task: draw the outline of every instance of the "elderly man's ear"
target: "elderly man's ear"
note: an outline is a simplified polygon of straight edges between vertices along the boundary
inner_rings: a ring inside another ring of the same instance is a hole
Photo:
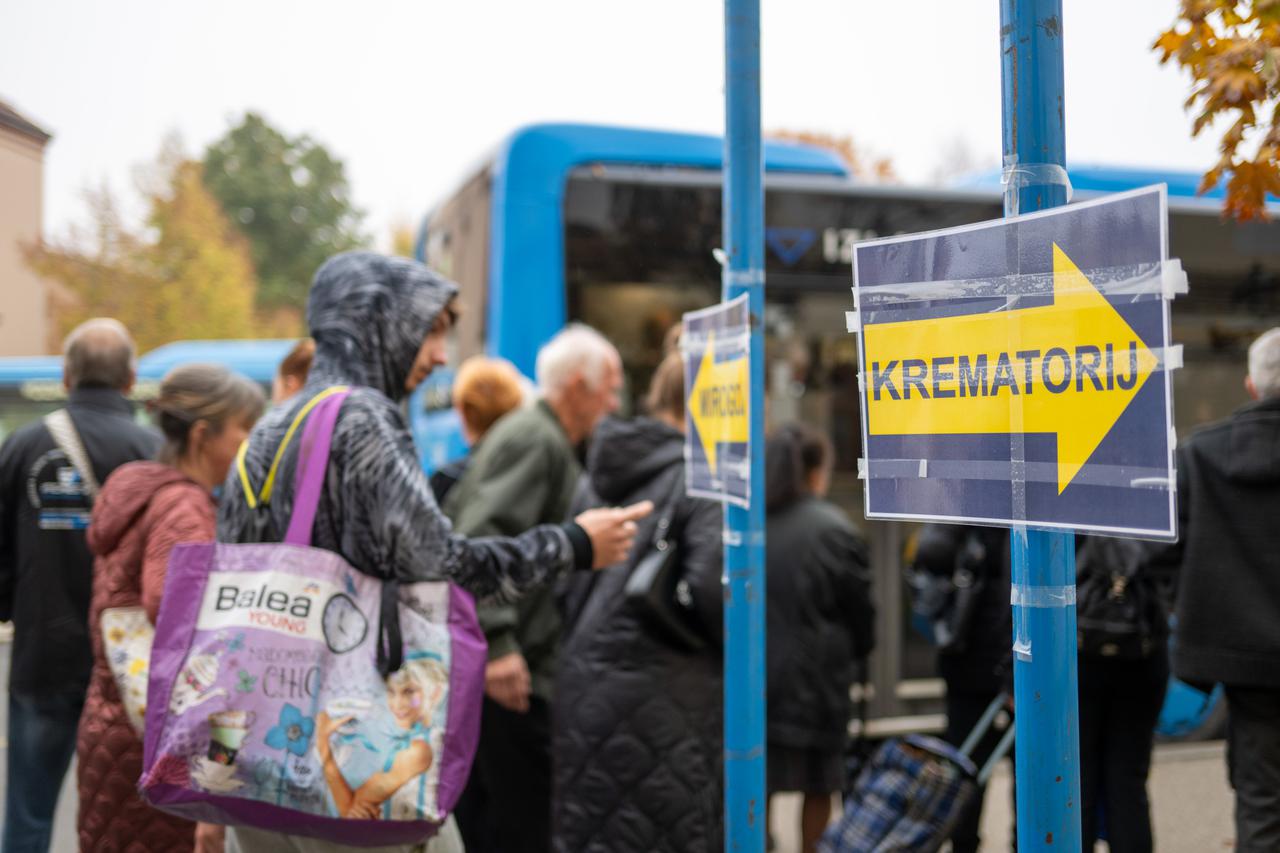
[[[1246,375],[1244,382],[1245,388],[1251,399],[1256,400],[1260,399],[1256,386],[1251,376]]]

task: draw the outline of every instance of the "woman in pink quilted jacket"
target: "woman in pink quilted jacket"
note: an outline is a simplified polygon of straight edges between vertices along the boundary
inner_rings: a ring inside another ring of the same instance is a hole
[[[216,523],[213,489],[223,483],[238,448],[264,407],[264,394],[255,384],[216,365],[189,365],[174,369],[164,378],[153,412],[166,440],[156,462],[134,462],[118,468],[106,482],[95,503],[87,540],[95,558],[90,623],[94,659],[90,685],[78,732],[79,839],[81,852],[180,853],[197,848],[197,825],[150,808],[135,790],[142,768],[143,743],[128,718],[106,656],[100,624],[104,609],[141,606],[153,626],[160,607],[169,552],[177,543],[214,540]],[[202,826],[198,836],[201,851],[221,850],[220,831]]]

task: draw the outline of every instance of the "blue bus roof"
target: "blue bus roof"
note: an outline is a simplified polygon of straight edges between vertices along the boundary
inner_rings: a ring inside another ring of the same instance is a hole
[[[30,381],[62,381],[62,358],[58,356],[22,356],[20,357],[0,357],[0,385],[18,385]]]
[[[268,382],[274,377],[281,361],[297,341],[291,339],[269,340],[210,340],[180,341],[161,346],[139,357],[138,374],[141,379],[160,379],[172,368],[182,364],[202,362],[220,364],[255,381]]]
[[[267,340],[208,340],[180,341],[161,346],[141,356],[138,361],[138,379],[159,381],[171,368],[188,363],[218,363],[255,381],[266,383],[273,379],[281,361],[296,341],[289,339]],[[62,358],[58,356],[27,356],[23,357],[0,357],[0,386],[15,386],[27,382],[62,381]]]
[[[564,234],[560,225],[566,181],[572,169],[595,164],[721,169],[724,142],[718,136],[605,126],[570,124],[537,124],[518,129],[504,142],[494,160],[491,202],[487,311],[490,352],[500,352],[528,375],[532,375],[537,349],[564,324],[566,294],[562,285]],[[847,179],[848,169],[834,152],[814,146],[781,141],[764,143],[765,171],[815,174]],[[521,323],[502,322],[503,316],[523,318]]]
[[[510,160],[513,150],[530,145],[539,146],[544,162],[583,164],[598,163],[667,166],[718,169],[722,168],[723,138],[716,135],[599,125],[546,123],[529,125],[516,130],[505,140],[499,151],[498,159],[505,162]],[[848,170],[842,159],[829,149],[797,142],[766,139],[764,143],[764,164],[767,171],[798,172],[848,176]]]

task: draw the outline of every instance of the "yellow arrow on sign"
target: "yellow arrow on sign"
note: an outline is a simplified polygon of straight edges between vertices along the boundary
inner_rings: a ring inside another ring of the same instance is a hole
[[[714,359],[714,332],[709,332],[696,377],[686,404],[698,432],[712,475],[717,471],[717,444],[747,442],[749,437],[749,404],[748,361],[746,356],[718,363]]]
[[[1157,367],[1157,357],[1057,244],[1053,244],[1053,305],[930,320],[865,325],[864,332],[869,434],[876,435],[1051,433],[1057,436],[1057,481],[1061,495]]]

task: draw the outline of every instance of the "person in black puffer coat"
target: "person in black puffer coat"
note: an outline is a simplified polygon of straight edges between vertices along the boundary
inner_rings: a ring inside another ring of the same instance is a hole
[[[824,435],[799,423],[780,427],[766,445],[768,680],[768,794],[799,791],[805,795],[801,819],[802,851],[813,853],[830,816],[831,794],[840,790],[844,781],[843,755],[852,709],[850,691],[862,662],[873,648],[875,611],[871,598],[867,547],[862,535],[839,508],[824,499],[830,481],[831,447]]]
[[[649,410],[656,419],[608,420],[598,427],[587,456],[587,470],[573,509],[651,499],[658,508],[641,524],[632,558],[595,574],[569,578],[560,595],[564,621],[560,666],[555,683],[553,713],[553,849],[558,853],[712,853],[722,850],[722,657],[720,647],[722,611],[722,510],[717,503],[684,496],[683,434],[684,414],[683,369],[678,352],[658,367],[649,396]],[[659,635],[624,596],[625,581],[655,540],[655,526],[671,510],[671,534],[692,599],[691,623],[707,641],[702,651],[685,651]]]

